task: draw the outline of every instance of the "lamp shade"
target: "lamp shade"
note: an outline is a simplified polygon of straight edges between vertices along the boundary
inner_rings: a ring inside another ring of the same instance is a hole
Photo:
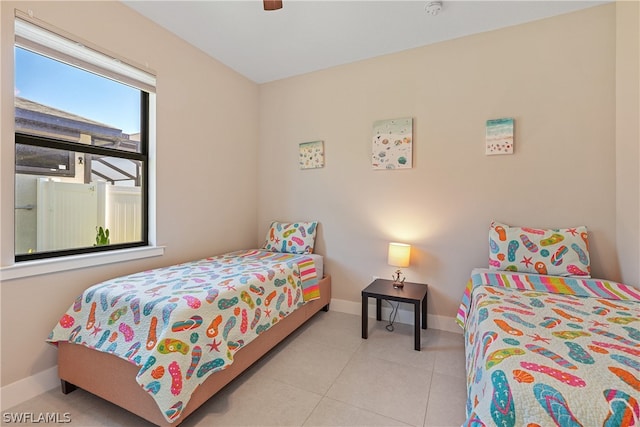
[[[410,264],[410,252],[411,246],[407,244],[393,242],[389,243],[388,250],[388,264],[392,266],[399,267],[408,267]]]

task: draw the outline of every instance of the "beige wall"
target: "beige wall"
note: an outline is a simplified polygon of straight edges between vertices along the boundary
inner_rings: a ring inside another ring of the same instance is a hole
[[[640,240],[640,196],[638,183],[640,179],[640,33],[640,3],[636,1],[618,1],[616,9],[616,167],[616,206],[617,246],[623,281],[638,284],[640,275],[640,248],[638,244]]]
[[[0,224],[3,265],[11,264],[13,255],[13,98],[13,19],[15,7],[25,12],[31,9],[36,17],[124,57],[154,69],[157,75],[157,242],[167,247],[163,257],[1,282],[2,386],[56,365],[56,350],[43,342],[52,327],[73,299],[88,285],[118,275],[256,245],[257,223],[257,178],[258,86],[152,23],[119,2],[2,2],[0,7],[1,97],[0,123],[1,195]]]
[[[611,4],[544,20],[467,37],[262,85],[260,89],[260,146],[259,237],[271,218],[320,220],[320,251],[327,254],[326,270],[333,275],[333,298],[356,302],[373,275],[389,277],[393,269],[386,265],[386,242],[397,240],[412,244],[412,266],[405,270],[408,280],[430,284],[429,314],[453,317],[471,269],[488,265],[488,229],[492,218],[513,225],[541,227],[587,226],[590,232],[593,276],[621,280],[621,270],[616,242],[616,8]],[[373,121],[400,117],[414,117],[414,168],[409,170],[386,171],[372,170],[370,156]],[[512,116],[515,120],[515,154],[505,156],[484,155],[485,120]],[[297,164],[298,143],[324,139],[326,162],[324,169],[299,170]],[[638,137],[617,154],[624,157],[629,149],[637,157]],[[628,186],[638,194],[637,162]],[[632,231],[638,233],[637,201]],[[631,284],[638,284],[638,272],[628,274]],[[637,253],[638,239],[627,245]]]

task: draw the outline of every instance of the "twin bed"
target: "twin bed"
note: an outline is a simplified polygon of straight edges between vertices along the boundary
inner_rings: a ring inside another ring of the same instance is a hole
[[[175,426],[267,352],[320,310],[327,310],[331,297],[331,278],[323,274],[322,257],[312,254],[317,223],[272,223],[264,248],[235,252],[116,278],[90,287],[81,294],[62,317],[47,340],[58,347],[58,369],[64,393],[80,387],[160,426]]]
[[[586,229],[547,230],[515,227],[493,223],[490,234],[490,269],[477,269],[472,272],[457,317],[458,323],[464,328],[467,378],[466,426],[593,426],[616,427],[640,425],[640,291],[628,285],[590,278]]]

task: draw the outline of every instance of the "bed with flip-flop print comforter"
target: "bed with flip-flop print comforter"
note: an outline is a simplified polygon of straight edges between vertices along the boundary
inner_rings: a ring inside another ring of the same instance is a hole
[[[458,312],[457,321],[465,329],[467,382],[466,426],[605,426],[640,426],[640,291],[630,286],[608,281],[514,273],[478,269],[473,272]]]
[[[103,282],[89,288],[81,294],[62,317],[49,336],[47,342],[66,341],[116,355],[140,367],[136,379],[142,388],[152,395],[167,421],[175,420],[187,404],[194,389],[213,373],[224,369],[232,363],[236,352],[274,324],[308,301],[318,297],[318,281],[314,262],[309,256],[254,250],[236,252],[121,277]]]

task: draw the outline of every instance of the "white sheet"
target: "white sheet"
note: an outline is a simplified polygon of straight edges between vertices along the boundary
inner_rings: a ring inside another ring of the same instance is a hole
[[[323,262],[323,257],[322,255],[314,254],[310,254],[307,256],[309,256],[313,259],[317,271],[318,279],[320,279],[325,276],[324,275]]]

